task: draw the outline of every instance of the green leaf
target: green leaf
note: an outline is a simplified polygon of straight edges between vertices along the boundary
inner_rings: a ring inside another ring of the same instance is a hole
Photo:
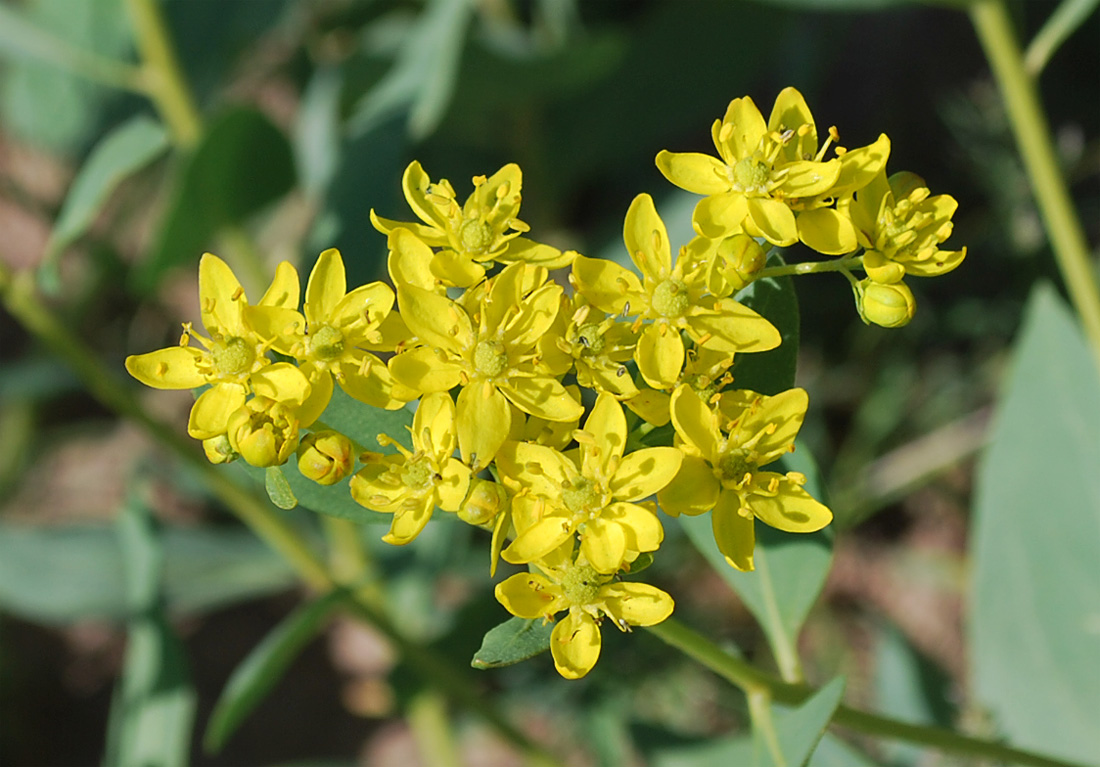
[[[833,535],[830,528],[811,534],[797,534],[778,531],[758,521],[755,526],[757,536],[753,572],[740,572],[728,564],[714,541],[709,513],[694,517],[682,516],[678,520],[691,541],[723,579],[736,591],[763,629],[781,670],[786,674],[797,666],[796,648],[798,635],[809,611],[818,598],[831,566]],[[816,465],[805,446],[801,447],[781,460],[778,471],[800,471],[807,476],[806,488],[816,499],[826,501]]]
[[[539,619],[530,620],[514,617],[491,629],[485,634],[481,647],[474,656],[470,666],[480,669],[494,668],[511,665],[526,660],[550,649],[550,638],[554,625]]]
[[[161,155],[169,146],[167,134],[159,122],[146,116],[137,116],[119,126],[102,139],[93,150],[76,176],[63,204],[47,245],[39,273],[44,288],[55,292],[59,286],[57,260],[63,251],[86,232],[120,183]]]
[[[291,149],[286,137],[262,112],[246,108],[233,108],[217,116],[209,125],[198,147],[185,161],[178,176],[173,200],[157,235],[149,257],[135,273],[136,289],[143,291],[152,290],[164,270],[186,264],[196,264],[202,252],[212,246],[213,238],[225,227],[242,222],[282,196],[295,185],[295,170]]]
[[[357,104],[349,120],[349,130],[352,135],[367,133],[393,116],[408,111],[408,133],[415,141],[425,138],[437,127],[444,114],[453,94],[467,29],[473,13],[473,3],[469,0],[429,0],[398,52],[396,61],[388,73]]]
[[[775,710],[772,717],[774,729],[774,741],[754,723],[753,740],[757,767],[796,767],[806,764],[822,736],[840,702],[845,686],[844,678],[838,677],[827,684],[797,708],[789,710]]]
[[[122,677],[112,703],[104,763],[110,767],[185,767],[189,762],[190,736],[196,701],[183,645],[166,619],[161,604],[161,578],[163,554],[151,515],[139,502],[130,500],[119,515],[118,526],[123,565],[126,575],[127,601],[135,613],[128,626],[128,642]]]
[[[704,743],[659,750],[652,761],[653,767],[737,767],[755,765],[754,743],[751,736],[737,736],[713,739]],[[838,738],[826,732],[808,761],[809,767],[876,767],[874,762]]]
[[[293,509],[298,505],[298,501],[283,471],[281,466],[273,466],[265,468],[265,488],[272,503],[279,508],[286,510]]]
[[[204,736],[204,748],[209,752],[217,752],[247,716],[275,685],[297,655],[315,636],[332,613],[345,602],[347,595],[343,590],[333,590],[322,597],[297,609],[285,619],[257,645],[234,671],[214,708]]]
[[[1026,68],[1036,78],[1058,49],[1084,22],[1100,4],[1100,0],[1063,0],[1036,34],[1028,46],[1024,57]]]
[[[799,308],[792,279],[788,277],[762,279],[751,283],[735,297],[738,301],[753,309],[770,321],[780,332],[782,339],[781,345],[775,349],[767,352],[741,354],[736,356],[732,372],[734,379],[733,388],[748,389],[767,395],[773,395],[794,387],[800,334]],[[773,254],[767,261],[767,266],[780,266],[786,264],[778,254]]]
[[[30,620],[48,624],[64,624],[85,618],[120,619],[132,613],[127,601],[125,580],[118,537],[112,528],[105,526],[34,527],[0,523],[0,609]],[[247,531],[236,530],[168,528],[162,534],[164,553],[164,590],[170,611],[199,612],[283,590],[298,582],[295,574],[285,561]]]
[[[973,661],[973,689],[1014,745],[1090,764],[1100,752],[1100,729],[1096,725],[1096,712],[1100,710],[1100,674],[1095,673],[1100,655],[1100,580],[1097,576],[1100,545],[1100,379],[1091,352],[1070,312],[1048,284],[1036,287],[1030,299],[1005,393],[999,404],[989,447],[978,470],[972,541],[973,577],[969,607],[969,656]]]
[[[378,435],[385,434],[395,439],[405,446],[410,447],[409,427],[412,425],[413,411],[406,407],[395,410],[386,410],[368,405],[352,398],[337,386],[327,407],[319,420],[324,426],[318,425],[314,428],[331,428],[343,434],[365,450],[384,453],[397,452],[391,447],[381,448],[377,440]]]

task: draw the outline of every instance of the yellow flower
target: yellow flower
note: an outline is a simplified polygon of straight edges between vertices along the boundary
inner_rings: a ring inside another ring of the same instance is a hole
[[[721,393],[717,409],[710,408],[689,385],[680,385],[673,394],[671,404],[672,420],[685,454],[679,473],[658,495],[658,502],[667,513],[696,515],[711,510],[714,538],[729,564],[742,571],[753,570],[754,518],[786,532],[815,532],[832,520],[832,512],[802,489],[806,477],[793,471],[783,474],[759,470],[793,449],[794,440],[805,416],[808,400],[805,390],[794,389],[769,397],[745,390]]]
[[[838,137],[834,128],[829,130],[829,138],[820,148],[813,116],[799,91],[789,86],[779,93],[767,123],[750,97],[732,100],[722,120],[713,123],[712,136],[719,158],[697,153],[660,152],[655,160],[660,171],[676,186],[707,197],[697,206],[694,219],[698,232],[716,239],[742,231],[780,246],[789,246],[800,240],[821,253],[838,254],[856,249],[855,233],[847,217],[829,206],[838,195],[850,193],[864,184],[885,164],[890,142],[883,135],[873,144],[847,153],[838,148],[839,158],[823,159],[830,143]]]
[[[906,275],[933,276],[945,273],[957,267],[965,256],[967,248],[957,251],[941,251],[938,246],[951,234],[953,226],[951,220],[958,203],[949,195],[930,196],[930,191],[920,177],[908,172],[897,173],[887,178],[883,169],[867,187],[857,192],[847,208],[857,229],[860,242],[866,249],[863,264],[868,276],[878,283],[896,283]]]
[[[475,189],[462,206],[458,204],[453,186],[445,179],[433,184],[419,163],[414,161],[406,169],[402,181],[405,197],[413,211],[423,223],[407,223],[381,218],[371,211],[371,220],[375,228],[387,235],[399,228],[408,229],[429,246],[443,249],[433,255],[428,266],[434,276],[448,286],[467,287],[483,278],[487,267],[495,262],[510,263],[521,261],[553,269],[568,265],[575,254],[537,243],[521,235],[530,229],[518,216],[521,198],[522,173],[516,164],[507,164],[490,177],[478,176],[473,179]]]
[[[577,679],[586,675],[598,661],[601,648],[600,624],[605,614],[620,631],[629,631],[631,626],[650,626],[664,621],[674,610],[674,602],[666,592],[648,584],[614,581],[610,574],[600,574],[580,557],[576,562],[570,561],[571,544],[533,564],[542,572],[515,574],[496,586],[495,597],[512,614],[520,618],[552,620],[559,611],[568,610],[568,614],[554,628],[551,635],[551,653],[557,670],[564,678]]]
[[[879,283],[869,278],[861,281],[854,286],[859,314],[865,323],[877,325],[888,328],[895,328],[907,325],[915,314],[916,300],[908,286],[903,282]]]
[[[705,278],[708,291],[716,297],[726,297],[734,294],[748,285],[765,266],[767,257],[765,250],[753,237],[743,233],[738,233],[731,236],[715,239],[699,236],[694,237],[686,248],[687,253],[696,260],[705,263]]]
[[[281,465],[286,462],[298,445],[299,422],[293,410],[284,403],[262,396],[255,396],[229,416],[226,426],[226,432],[232,451],[239,454],[249,464],[260,468]]]
[[[673,447],[644,448],[623,456],[627,435],[626,419],[621,406],[611,394],[601,393],[583,429],[574,435],[580,444],[579,453],[564,454],[549,447],[528,443],[506,443],[496,458],[502,482],[527,490],[512,500],[512,523],[518,535],[502,556],[512,564],[537,561],[578,534],[581,554],[598,572],[613,573],[639,553],[657,550],[664,535],[660,522],[652,511],[635,503],[662,489],[677,473],[683,455]]]
[[[350,439],[344,435],[332,430],[321,430],[307,435],[301,441],[297,450],[298,467],[301,474],[319,484],[326,486],[335,484],[349,475],[355,467],[355,454],[353,445]]]
[[[561,286],[546,283],[546,269],[516,262],[476,289],[468,290],[461,303],[412,285],[398,286],[398,301],[407,325],[425,345],[399,353],[389,363],[395,380],[419,392],[445,392],[461,384],[457,402],[458,442],[464,461],[476,470],[488,466],[511,429],[511,403],[524,412],[556,423],[578,419],[584,410],[558,380],[538,365],[538,342],[551,328],[559,307]]]
[[[395,385],[385,363],[367,349],[390,351],[394,348],[383,335],[382,326],[390,317],[395,298],[392,289],[383,283],[375,282],[347,292],[346,273],[340,252],[329,248],[320,255],[311,272],[305,295],[304,316],[294,308],[261,306],[247,308],[245,317],[258,333],[270,339],[273,349],[299,361],[301,370],[311,382],[311,396],[301,409],[303,420],[308,423],[320,416],[331,398],[334,378],[351,397],[375,407],[395,410],[416,397],[416,393]]]
[[[457,511],[467,494],[471,475],[470,469],[453,457],[455,446],[455,407],[450,397],[444,393],[426,395],[421,401],[415,414],[411,431],[412,452],[385,435],[378,436],[379,444],[391,444],[399,450],[398,456],[366,453],[360,458],[367,464],[351,479],[350,488],[353,499],[362,506],[375,511],[395,514],[390,530],[383,540],[394,545],[404,545],[415,539],[427,523],[435,507],[451,512]]]
[[[780,333],[762,316],[732,299],[705,297],[706,287],[701,267],[692,259],[680,257],[674,266],[667,231],[649,195],[641,194],[633,201],[625,218],[624,241],[632,260],[643,276],[642,281],[632,272],[610,261],[578,256],[573,265],[572,279],[578,291],[597,308],[610,313],[637,314],[636,327],[648,320],[633,354],[643,379],[654,389],[670,389],[676,384],[684,363],[685,349],[681,334],[682,329],[700,346],[726,352],[764,351],[779,346]]]
[[[261,338],[246,321],[244,311],[248,304],[243,288],[224,261],[207,252],[200,261],[199,276],[201,318],[209,339],[195,332],[190,323],[185,323],[179,346],[128,357],[125,365],[129,373],[147,386],[160,389],[191,389],[206,385],[211,387],[199,396],[190,414],[188,432],[193,438],[205,440],[225,433],[228,417],[243,406],[249,393],[300,406],[311,392],[308,380],[295,366],[288,363],[272,363],[267,357],[268,342]],[[297,306],[299,291],[296,271],[284,261],[277,269],[275,278],[260,302],[261,306],[291,308]],[[197,340],[201,348],[190,346],[191,339]]]
[[[545,336],[540,343],[544,364],[557,375],[563,375],[575,368],[578,384],[583,387],[613,394],[621,400],[638,394],[638,389],[624,364],[632,358],[639,334],[616,314],[606,314],[594,309],[580,293],[571,298],[564,296],[553,331]]]

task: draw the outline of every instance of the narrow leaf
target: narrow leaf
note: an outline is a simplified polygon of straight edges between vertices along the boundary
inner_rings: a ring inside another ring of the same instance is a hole
[[[61,209],[47,245],[39,275],[45,290],[56,291],[59,286],[57,259],[64,250],[86,232],[120,183],[161,155],[168,147],[167,135],[161,123],[146,116],[137,116],[117,127],[98,143],[76,176]]]
[[[265,487],[271,501],[279,508],[286,510],[295,508],[298,504],[298,500],[293,491],[281,466],[273,466],[265,468]]]
[[[824,733],[842,697],[845,686],[844,678],[838,677],[827,684],[795,710],[775,710],[772,718],[773,732],[763,732],[754,722],[753,739],[757,767],[799,767],[807,762]]]
[[[275,685],[298,654],[315,636],[329,617],[348,597],[343,590],[333,590],[322,597],[299,608],[285,619],[255,647],[233,673],[214,708],[204,736],[204,748],[209,752],[218,752],[235,730]]]
[[[1029,302],[1006,391],[998,407],[991,442],[978,471],[972,542],[973,582],[969,601],[969,657],[973,659],[973,689],[1014,745],[1047,752],[1065,759],[1093,763],[1100,752],[1100,729],[1096,725],[1096,712],[1100,710],[1100,578],[1096,578],[1100,552],[1100,379],[1090,350],[1070,312],[1048,284],[1035,288]]]
[[[1037,77],[1061,45],[1075,32],[1100,4],[1100,0],[1062,0],[1029,44],[1024,57],[1025,66],[1031,75]]]
[[[545,623],[540,619],[530,620],[514,617],[486,632],[481,646],[470,663],[474,668],[483,669],[512,665],[531,658],[548,650],[550,646],[550,637],[554,623]]]

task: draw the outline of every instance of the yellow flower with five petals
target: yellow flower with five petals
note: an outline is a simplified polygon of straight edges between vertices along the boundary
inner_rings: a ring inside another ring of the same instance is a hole
[[[719,395],[717,408],[710,407],[686,383],[677,388],[671,399],[671,416],[685,456],[678,474],[657,496],[661,508],[671,515],[711,513],[715,540],[730,566],[745,571],[753,570],[754,518],[786,532],[815,532],[833,520],[831,512],[801,487],[806,478],[796,472],[780,473],[760,470],[791,450],[809,403],[806,391],[794,388],[771,397],[744,390],[727,391]]]

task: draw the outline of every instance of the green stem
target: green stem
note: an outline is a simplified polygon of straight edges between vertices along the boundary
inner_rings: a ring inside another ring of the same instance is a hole
[[[903,741],[955,755],[1000,761],[1033,767],[1084,767],[1088,766],[1006,746],[1000,743],[968,736],[941,728],[916,725],[856,709],[842,704],[836,710],[832,723],[872,736]],[[799,705],[817,691],[808,685],[788,683],[751,665],[746,661],[724,651],[705,637],[674,619],[670,619],[647,629],[658,638],[692,658],[744,691],[749,697],[762,694],[781,704]]]
[[[1034,81],[1026,71],[1022,54],[1004,0],[976,0],[970,4],[970,17],[999,87],[1033,191],[1070,298],[1079,316],[1096,358],[1100,365],[1100,294],[1085,236],[1060,169],[1050,132]]]
[[[461,767],[459,752],[447,717],[446,702],[436,691],[424,690],[413,697],[408,706],[408,719],[423,763],[443,767]]]
[[[757,689],[747,693],[751,721],[754,732],[762,737],[771,757],[771,762],[778,767],[787,767],[772,716],[771,697],[766,691]]]
[[[864,258],[860,255],[826,261],[814,262],[805,262],[781,266],[767,267],[757,274],[756,279],[763,279],[771,277],[775,277],[834,272],[845,272],[853,268],[861,268]]]
[[[176,143],[183,148],[190,148],[198,142],[202,131],[202,123],[200,114],[186,85],[157,0],[127,0],[127,4],[134,27],[137,45],[141,55],[148,92],[171,131]]]

